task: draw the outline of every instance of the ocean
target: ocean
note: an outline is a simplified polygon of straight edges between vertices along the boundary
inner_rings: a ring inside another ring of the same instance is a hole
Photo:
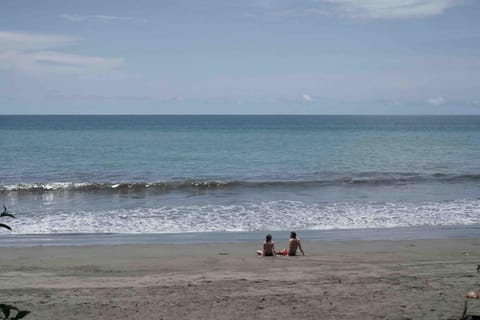
[[[222,115],[182,116],[178,115],[32,116],[5,116],[0,116],[0,202],[18,215],[16,219],[0,219],[12,227],[12,232],[0,229],[0,239],[51,239],[63,235],[64,239],[114,235],[116,239],[135,239],[135,234],[154,241],[164,235],[172,235],[181,242],[195,234],[198,239],[227,239],[236,235],[300,230],[314,238],[340,230],[353,231],[367,238],[381,231],[388,237],[388,230],[418,230],[419,237],[427,230],[465,230],[465,236],[479,231],[480,219],[480,116],[366,116]]]

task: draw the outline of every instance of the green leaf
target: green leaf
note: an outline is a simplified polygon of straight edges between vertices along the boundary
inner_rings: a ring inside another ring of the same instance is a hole
[[[19,311],[19,309],[14,306],[5,304],[0,304],[0,308],[5,316],[6,319],[8,319],[10,315],[10,311],[13,310]]]
[[[19,311],[15,317],[15,318],[12,319],[17,320],[18,320],[23,318],[29,314],[30,312],[31,311],[22,310],[24,311]]]
[[[8,319],[10,314],[11,306],[3,304],[0,304],[0,308],[4,315],[6,319]]]
[[[0,223],[0,227],[6,228],[7,229],[11,231],[12,230],[11,227],[8,226],[8,225]]]

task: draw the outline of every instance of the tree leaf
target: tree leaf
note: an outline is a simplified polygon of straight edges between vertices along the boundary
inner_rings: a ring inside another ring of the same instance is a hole
[[[4,314],[5,315],[5,319],[8,319],[10,315],[10,312],[12,309],[18,311],[20,310],[14,306],[5,304],[0,304],[0,308]]]
[[[11,227],[8,226],[8,225],[0,223],[0,227],[6,228],[7,229],[11,231],[12,230]]]
[[[0,304],[0,308],[3,313],[5,317],[5,319],[8,319],[10,314],[11,306],[3,304]]]
[[[26,316],[30,313],[30,311],[24,310],[23,311],[19,311],[15,317],[14,320],[18,320],[24,318]]]

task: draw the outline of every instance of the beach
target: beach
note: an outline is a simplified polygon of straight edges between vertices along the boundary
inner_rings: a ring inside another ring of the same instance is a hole
[[[480,277],[476,269],[480,261],[480,238],[454,238],[450,239],[433,239],[354,241],[302,241],[307,256],[287,257],[257,257],[254,251],[260,248],[262,242],[191,244],[153,244],[17,247],[0,247],[0,295],[3,303],[9,303],[32,312],[26,319],[261,319],[458,319],[463,311],[466,291],[480,289]],[[470,309],[480,311],[480,300],[470,300]],[[277,248],[282,246],[281,241],[277,241]]]
[[[0,12],[0,304],[0,320],[131,320],[246,320],[341,320],[480,320],[480,31],[480,0],[371,0],[121,1],[53,1],[3,1]]]
[[[480,289],[477,266],[480,262],[480,223],[479,174],[480,116],[401,116],[225,115],[181,116],[85,115],[11,116],[0,116],[1,143],[4,156],[0,170],[0,204],[17,217],[0,219],[13,229],[0,232],[0,301],[32,312],[26,319],[388,319],[458,319],[463,311],[466,291]],[[296,257],[256,257],[267,232],[272,235],[278,251],[287,246],[288,234],[296,230],[307,255]],[[479,312],[478,300],[470,303]]]

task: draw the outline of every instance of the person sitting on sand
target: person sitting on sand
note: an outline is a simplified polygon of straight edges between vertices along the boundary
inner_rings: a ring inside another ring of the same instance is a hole
[[[295,256],[297,248],[301,251],[302,255],[305,255],[303,250],[301,244],[300,240],[296,238],[296,232],[292,231],[290,235],[290,238],[288,242],[288,256]]]
[[[272,235],[268,234],[267,236],[266,234],[266,239],[263,245],[263,250],[257,250],[256,253],[260,256],[274,256],[275,254],[274,242],[272,240]]]

